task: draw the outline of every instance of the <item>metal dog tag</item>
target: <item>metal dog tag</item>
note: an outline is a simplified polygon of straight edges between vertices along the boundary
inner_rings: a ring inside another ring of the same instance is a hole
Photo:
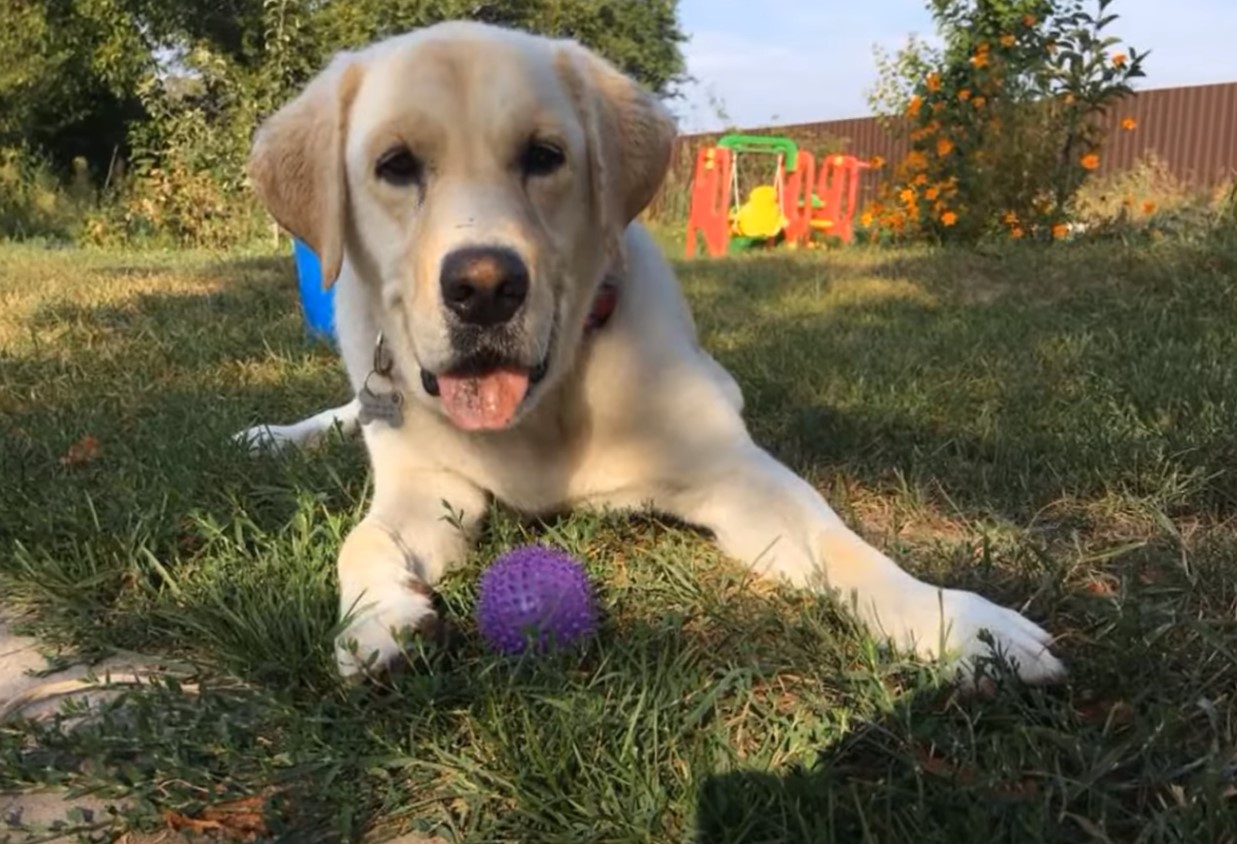
[[[358,420],[361,425],[367,425],[376,420],[384,421],[391,427],[396,428],[401,427],[403,420],[402,408],[403,398],[401,393],[393,390],[385,392],[375,393],[366,382],[357,394],[357,398],[360,403],[360,409],[358,415]]]
[[[398,390],[392,389],[382,392],[374,392],[369,385],[369,379],[376,375],[385,378],[390,378],[394,367],[394,361],[386,344],[381,330],[376,337],[373,355],[373,366],[357,395],[360,406],[358,421],[361,426],[367,425],[376,420],[384,421],[392,428],[401,427],[403,420],[402,408],[403,396]]]

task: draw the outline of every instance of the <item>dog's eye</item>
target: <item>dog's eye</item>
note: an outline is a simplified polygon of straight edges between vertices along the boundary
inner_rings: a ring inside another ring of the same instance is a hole
[[[383,153],[379,158],[375,166],[375,175],[381,180],[393,185],[401,187],[409,186],[420,182],[423,174],[423,164],[407,147],[397,146]]]
[[[562,167],[566,160],[563,151],[555,145],[545,142],[534,141],[528,145],[521,158],[521,166],[525,175],[534,177],[549,175]]]

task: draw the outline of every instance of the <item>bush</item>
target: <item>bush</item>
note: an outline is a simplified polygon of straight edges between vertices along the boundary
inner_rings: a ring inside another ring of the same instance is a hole
[[[897,100],[899,90],[909,92],[898,122],[908,134],[911,150],[860,221],[874,236],[890,239],[926,238],[941,241],[973,241],[989,236],[1050,238],[1067,235],[1078,190],[1099,165],[1102,131],[1098,117],[1130,91],[1129,80],[1142,76],[1143,55],[1134,50],[1112,51],[1118,40],[1104,35],[1117,16],[1106,12],[1111,0],[1083,4],[1083,0],[932,0],[933,14],[945,44],[941,52],[914,50],[884,64],[885,74],[923,73],[906,86],[887,81],[878,89],[876,101]],[[1094,14],[1083,6],[1097,6]]]
[[[1136,220],[1147,219],[1157,214],[1171,213],[1188,205],[1210,205],[1211,197],[1202,195],[1171,172],[1166,164],[1152,154],[1130,169],[1091,180],[1078,191],[1074,203],[1075,219],[1084,226],[1091,227],[1105,224],[1119,219]]]
[[[257,119],[253,84],[240,68],[201,46],[182,59],[193,75],[176,78],[150,77],[138,91],[149,118],[132,131],[132,168],[106,206],[93,215],[85,227],[87,239],[100,244],[159,242],[198,247],[219,247],[252,239],[260,233],[268,221],[244,182],[243,165]]]
[[[1150,156],[1131,169],[1092,180],[1079,191],[1075,201],[1076,220],[1091,239],[1119,239],[1129,243],[1169,237],[1180,242],[1211,237],[1231,223],[1237,187],[1231,183],[1211,190],[1199,190],[1174,175],[1160,159]]]
[[[82,209],[93,200],[93,192],[84,159],[74,161],[73,176],[67,188],[54,173],[46,160],[24,147],[0,148],[0,237],[16,239],[41,238],[64,240],[75,237]]]

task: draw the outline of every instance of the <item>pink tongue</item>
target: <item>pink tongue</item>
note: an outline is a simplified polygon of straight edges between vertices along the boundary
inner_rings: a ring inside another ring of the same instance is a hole
[[[441,399],[448,416],[457,427],[469,431],[502,429],[509,425],[528,389],[529,377],[527,370],[498,369],[479,375],[462,376],[438,375],[438,381]]]

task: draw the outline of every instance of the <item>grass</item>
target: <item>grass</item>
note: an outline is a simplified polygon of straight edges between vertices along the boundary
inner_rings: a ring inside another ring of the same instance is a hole
[[[196,817],[208,806],[261,796],[266,841],[369,841],[416,829],[455,842],[1234,842],[1237,836],[1237,241],[1219,236],[1129,249],[1111,243],[1017,248],[985,254],[910,250],[764,256],[679,266],[707,345],[744,385],[754,433],[824,491],[846,519],[921,575],[1017,605],[1057,634],[1073,675],[1064,687],[1034,691],[1003,682],[989,699],[962,699],[929,668],[882,652],[826,600],[751,585],[699,535],[647,518],[581,515],[530,525],[496,508],[477,553],[441,589],[461,632],[451,647],[418,654],[417,667],[381,687],[343,688],[329,660],[336,608],[333,557],[369,494],[360,443],[332,442],[318,454],[251,460],[227,439],[251,422],[290,420],[340,399],[346,382],[330,351],[303,338],[289,260],[283,256],[0,250],[0,580],[5,602],[67,659],[125,650],[166,660],[175,673],[106,707],[101,719],[73,731],[25,722],[0,727],[0,792],[51,784],[132,798],[125,817],[93,821],[98,833],[159,825],[169,810]],[[600,585],[604,627],[586,652],[511,663],[485,654],[469,621],[478,571],[500,550],[537,537],[583,556]]]

